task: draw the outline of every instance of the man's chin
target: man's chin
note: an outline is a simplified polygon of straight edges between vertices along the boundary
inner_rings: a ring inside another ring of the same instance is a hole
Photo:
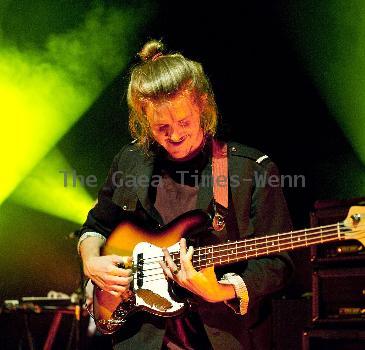
[[[169,155],[174,159],[183,159],[187,157],[188,157],[189,153],[187,150],[174,150],[170,151],[168,150]]]
[[[186,158],[189,155],[186,153],[169,153],[170,155],[173,159],[177,159],[177,160]]]

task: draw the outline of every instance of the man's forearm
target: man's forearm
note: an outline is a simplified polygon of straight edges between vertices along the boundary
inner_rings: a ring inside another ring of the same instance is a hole
[[[91,236],[86,238],[80,242],[79,246],[79,250],[81,257],[83,261],[87,260],[88,258],[100,256],[100,249],[104,244],[105,242],[106,241],[99,237]]]

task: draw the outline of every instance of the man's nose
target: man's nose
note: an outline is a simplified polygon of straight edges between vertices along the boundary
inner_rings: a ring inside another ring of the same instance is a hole
[[[179,127],[171,127],[169,131],[170,131],[170,135],[169,136],[170,140],[174,142],[178,142],[181,138],[181,131]]]

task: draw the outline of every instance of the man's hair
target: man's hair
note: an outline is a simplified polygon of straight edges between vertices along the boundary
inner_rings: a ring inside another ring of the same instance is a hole
[[[129,127],[131,135],[144,150],[148,151],[153,139],[148,120],[145,112],[145,108],[147,103],[157,104],[172,99],[180,94],[191,93],[194,101],[201,109],[201,126],[205,134],[214,135],[216,131],[217,123],[217,109],[211,84],[204,72],[201,64],[186,58],[181,53],[175,53],[163,54],[163,45],[160,41],[152,40],[147,42],[139,53],[142,62],[132,68],[127,97],[130,112],[129,121]]]

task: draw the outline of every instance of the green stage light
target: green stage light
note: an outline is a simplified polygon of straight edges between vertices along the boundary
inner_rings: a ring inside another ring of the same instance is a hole
[[[324,1],[312,0],[308,1],[298,0],[283,4],[286,9],[283,20],[288,25],[293,42],[297,49],[300,57],[332,114],[342,129],[360,160],[365,166],[365,139],[364,135],[365,125],[365,61],[364,57],[365,47],[365,2],[361,0],[332,0]],[[325,138],[332,135],[324,135]]]
[[[136,31],[140,23],[147,18],[145,9],[126,10],[106,9],[100,7],[90,12],[80,26],[63,34],[51,35],[42,50],[35,47],[22,50],[0,38],[0,114],[1,118],[0,137],[1,160],[3,167],[0,173],[0,205],[8,197],[31,170],[86,111],[104,89],[124,67],[134,47],[130,38],[136,38]]]
[[[86,187],[90,186],[94,187],[99,185],[91,174],[76,177],[75,172],[59,150],[54,149],[39,163],[17,187],[9,198],[10,201],[26,206],[31,208],[81,225],[85,220],[88,212],[94,204],[94,200],[89,194]],[[65,183],[65,173],[67,176],[67,183]]]
[[[90,103],[90,99],[62,76],[61,72],[49,67],[45,69],[22,57],[9,54],[0,54],[0,109],[1,119],[0,146],[3,169],[0,173],[0,204],[10,194],[33,167],[65,133],[82,114]]]

